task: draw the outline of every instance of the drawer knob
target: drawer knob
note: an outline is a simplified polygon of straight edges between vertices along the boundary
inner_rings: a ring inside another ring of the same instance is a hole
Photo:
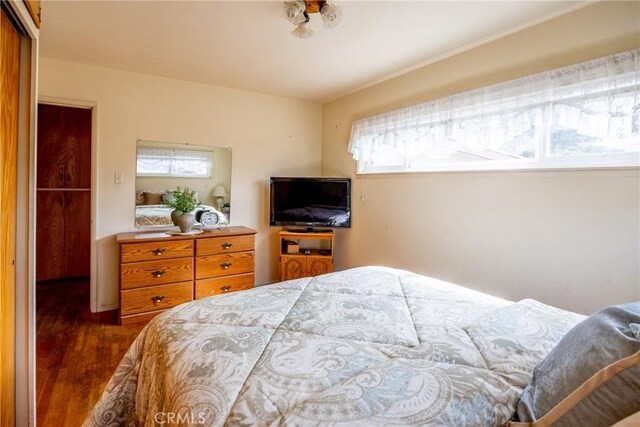
[[[153,300],[154,305],[157,305],[161,303],[165,298],[166,297],[162,295],[158,295],[151,298],[152,302]]]
[[[151,251],[158,256],[163,254],[166,250],[167,249],[161,248],[157,248]]]
[[[224,263],[219,266],[223,269],[229,269],[232,265],[232,263]]]
[[[221,245],[221,247],[224,249],[230,249],[233,245],[234,244],[226,242]]]
[[[221,290],[226,293],[227,291],[228,293],[231,288],[229,285],[224,285],[226,286],[221,287]]]
[[[151,273],[155,278],[159,278],[163,276],[165,272],[164,270],[158,270],[160,271],[155,271]]]

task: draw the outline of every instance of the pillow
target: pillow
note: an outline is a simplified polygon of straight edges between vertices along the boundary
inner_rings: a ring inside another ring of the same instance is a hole
[[[162,194],[163,203],[166,202],[171,202],[175,201],[175,196],[174,196],[172,191],[167,191],[163,193]]]
[[[144,192],[142,191],[136,191],[135,204],[138,205],[143,205],[144,203]]]
[[[531,383],[525,388],[517,407],[517,415],[520,421],[537,425],[572,426],[582,425],[597,426],[610,426],[640,410],[640,302],[608,307],[591,316],[571,329],[535,369]],[[517,426],[521,423],[510,423]]]
[[[144,205],[158,205],[163,203],[162,198],[162,193],[146,192],[143,193],[144,201]]]

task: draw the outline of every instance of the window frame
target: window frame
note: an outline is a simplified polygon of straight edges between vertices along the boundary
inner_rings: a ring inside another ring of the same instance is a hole
[[[356,161],[358,174],[435,172],[601,169],[640,168],[640,48],[451,95],[353,121],[349,150]],[[536,153],[530,158],[525,158],[525,151],[509,151],[510,144],[522,144],[510,134],[512,122],[516,129],[523,124],[536,131],[526,150]],[[469,126],[468,121],[479,114],[482,118],[477,127]],[[523,114],[524,123],[504,116]],[[489,152],[502,153],[513,158],[492,157]],[[614,120],[621,116],[624,121],[619,123]],[[444,148],[444,160],[438,153]],[[480,157],[467,160],[470,155]],[[562,135],[566,131],[574,134]]]
[[[579,160],[575,158],[569,162],[567,158],[548,158],[544,161],[537,161],[533,159],[519,159],[504,161],[498,160],[471,162],[463,162],[443,164],[435,166],[405,166],[407,165],[366,167],[361,162],[357,162],[357,174],[387,174],[410,173],[449,172],[481,172],[506,171],[566,170],[633,169],[640,168],[640,153],[625,153],[625,154],[602,156],[580,156]]]

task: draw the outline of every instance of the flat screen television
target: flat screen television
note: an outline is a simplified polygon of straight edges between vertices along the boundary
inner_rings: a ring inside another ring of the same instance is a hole
[[[314,227],[341,228],[347,228],[351,226],[351,178],[273,177],[270,180],[270,226],[301,226],[310,232]]]

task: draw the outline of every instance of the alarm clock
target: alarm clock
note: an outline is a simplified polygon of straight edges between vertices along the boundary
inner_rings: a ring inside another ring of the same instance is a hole
[[[201,229],[207,229],[219,227],[220,219],[219,215],[215,212],[208,210],[201,210],[196,213],[195,217],[196,221],[201,222]]]

